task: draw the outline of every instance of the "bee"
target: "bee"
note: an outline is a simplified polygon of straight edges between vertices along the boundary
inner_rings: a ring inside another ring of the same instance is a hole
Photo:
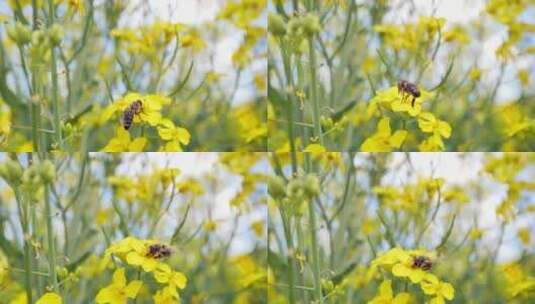
[[[172,253],[171,248],[163,244],[154,244],[149,246],[146,256],[151,258],[160,259],[169,257]]]
[[[136,100],[126,108],[123,114],[122,120],[123,126],[125,130],[129,130],[132,125],[133,120],[135,115],[139,115],[141,113],[142,109],[142,104],[141,100]]]
[[[417,86],[418,85],[416,85],[405,80],[399,80],[397,84],[398,92],[398,94],[402,93],[402,101],[406,99],[407,97],[412,96],[412,100],[411,105],[413,108],[415,103],[416,98],[420,97],[421,93]]]
[[[423,256],[413,256],[412,267],[413,268],[419,268],[425,271],[429,271],[433,266],[433,262],[432,261],[429,257]]]

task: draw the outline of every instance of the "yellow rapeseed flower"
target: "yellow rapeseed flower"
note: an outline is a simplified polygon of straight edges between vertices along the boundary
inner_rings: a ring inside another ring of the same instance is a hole
[[[101,150],[104,152],[141,152],[145,147],[147,143],[147,139],[145,137],[141,137],[131,140],[130,133],[125,130],[122,126],[119,126],[116,131],[116,136],[110,140],[110,142]]]
[[[411,302],[411,294],[404,292],[400,293],[394,297],[392,286],[392,280],[386,280],[381,283],[379,290],[379,294],[374,297],[371,301],[368,301],[368,304],[407,304]]]
[[[361,150],[365,152],[389,152],[395,149],[400,148],[407,135],[407,130],[398,130],[392,134],[390,126],[390,122],[389,118],[382,118],[379,122],[377,126],[377,130],[375,134],[365,140],[361,146]]]
[[[510,263],[499,267],[504,276],[506,281],[506,287],[505,292],[509,298],[525,297],[529,297],[535,295],[535,277],[529,276],[524,272],[523,267],[516,263]]]
[[[432,304],[444,304],[445,300],[443,299],[452,300],[454,297],[454,290],[453,286],[449,283],[439,281],[435,276],[431,275],[427,275],[424,282],[422,282],[421,287],[425,294],[428,295],[434,296],[429,303]]]
[[[140,123],[147,123],[152,126],[157,126],[162,120],[161,110],[163,106],[169,105],[172,101],[168,98],[160,95],[153,94],[147,95],[142,95],[138,93],[128,93],[128,94],[114,102],[105,108],[102,114],[102,119],[106,121],[110,119],[118,113],[122,115],[126,109],[136,101],[140,100],[142,104],[140,113],[134,116],[133,124]]]
[[[168,152],[178,151],[182,151],[182,145],[186,145],[189,144],[191,135],[187,129],[180,127],[175,126],[171,120],[167,119],[162,119],[158,127],[157,126],[159,136],[167,142],[164,148],[164,151],[170,151]]]
[[[434,93],[421,89],[420,90],[421,95],[415,99],[414,104],[412,104],[412,96],[408,96],[398,91],[397,85],[377,92],[377,95],[370,100],[367,111],[367,116],[372,116],[377,114],[380,106],[393,111],[406,113],[414,117],[419,115],[422,110],[422,103],[427,100],[433,97]]]
[[[100,303],[121,304],[127,303],[128,298],[135,299],[142,285],[142,282],[138,280],[134,280],[127,284],[125,274],[125,268],[118,268],[113,275],[113,280],[111,284],[104,288],[99,291],[95,299],[96,303]]]

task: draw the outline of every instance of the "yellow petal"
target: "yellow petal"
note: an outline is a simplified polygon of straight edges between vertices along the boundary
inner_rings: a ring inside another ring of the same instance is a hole
[[[139,291],[142,285],[142,282],[138,280],[136,280],[131,282],[130,282],[126,288],[124,289],[123,290],[127,297],[132,298],[136,298],[137,294]]]
[[[383,135],[390,136],[391,132],[390,125],[390,119],[385,117],[380,120],[377,126],[377,132],[375,133]]]
[[[326,151],[325,147],[324,147],[320,144],[309,144],[304,150],[304,152],[315,153],[321,153]]]
[[[396,263],[392,268],[392,274],[395,276],[401,277],[405,277],[408,276],[409,270],[405,265],[401,263]]]
[[[117,299],[117,294],[116,290],[112,287],[111,286],[102,289],[99,291],[95,299],[96,303],[108,303],[112,302],[116,297]]]
[[[445,138],[449,138],[451,135],[451,131],[452,131],[451,127],[447,122],[441,121],[439,123],[439,131],[441,136]]]
[[[35,304],[62,304],[62,300],[60,296],[57,294],[53,292],[48,292],[50,293],[45,293],[40,299],[39,298]]]
[[[454,298],[454,290],[453,286],[449,283],[441,283],[440,289],[441,287],[441,293],[446,299],[451,300]]]
[[[147,140],[145,137],[136,138],[136,139],[130,143],[129,148],[128,150],[132,152],[142,152],[147,142]]]
[[[411,303],[411,296],[409,293],[403,292],[404,293],[399,293],[393,300],[393,304],[406,304]]]
[[[173,282],[177,287],[181,289],[185,288],[185,287],[187,283],[187,279],[185,275],[183,273],[179,272],[174,272],[173,275]]]
[[[402,144],[407,136],[408,132],[405,130],[399,130],[395,132],[390,139],[390,144],[391,142],[392,147],[399,148]]]
[[[388,299],[392,299],[393,295],[393,293],[391,285],[391,280],[384,280],[381,284],[379,288],[380,296],[383,297],[387,297]]]
[[[113,275],[113,282],[114,286],[120,287],[124,287],[126,285],[125,270],[124,268],[120,268],[116,270]]]
[[[189,144],[191,136],[188,130],[184,128],[180,127],[177,127],[176,130],[177,134],[177,138],[180,142],[181,143],[185,145]]]

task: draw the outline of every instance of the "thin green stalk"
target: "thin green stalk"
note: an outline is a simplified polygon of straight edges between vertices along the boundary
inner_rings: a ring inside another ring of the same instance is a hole
[[[31,82],[32,90],[33,94],[30,99],[31,105],[31,118],[32,136],[33,148],[34,152],[38,152],[41,150],[38,129],[41,129],[40,124],[40,107],[38,101],[34,100],[38,94],[37,83],[37,70],[35,65],[32,61],[31,68]],[[33,17],[32,15],[33,22],[32,26],[33,30],[37,30],[38,24],[38,13],[37,0],[32,0],[32,5]]]
[[[314,207],[314,202],[312,198],[308,203],[309,219],[309,233],[311,245],[312,257],[312,268],[314,279],[314,286],[315,290],[314,295],[318,302],[319,303],[323,303],[323,299],[321,285],[321,281],[319,259],[319,250],[317,242],[316,229],[317,229],[316,218]],[[310,173],[313,169],[313,165],[309,154],[307,152],[305,155],[305,171]]]
[[[318,303],[323,303],[323,299],[322,295],[320,274],[319,255],[316,234],[316,217],[314,209],[314,204],[312,199],[308,204],[309,214],[309,228],[310,240],[312,248],[312,267],[314,278],[314,285],[315,291],[314,293]]]
[[[58,149],[62,150],[63,145],[62,142],[61,126],[59,110],[58,90],[57,67],[56,56],[55,51],[55,47],[53,44],[51,47],[51,67],[52,91],[53,120],[55,135],[56,144],[58,145]],[[49,28],[53,25],[55,12],[54,11],[54,5],[53,0],[48,0],[49,8],[49,15],[48,26]]]
[[[313,107],[313,120],[315,133],[315,137],[319,138],[319,141],[322,146],[324,145],[323,135],[321,131],[320,112],[320,107],[318,97],[316,67],[316,57],[314,47],[314,36],[310,35],[309,38],[309,56],[311,88],[310,87],[311,92],[311,96]]]
[[[294,84],[288,55],[285,51],[285,47],[282,44],[283,43],[281,40],[281,48],[282,56],[286,79],[286,92],[287,96],[286,100],[287,114],[287,119],[289,123],[287,124],[289,141],[290,145],[291,160],[292,166],[292,172],[295,174],[297,171],[297,159],[296,154],[295,135],[293,122],[294,120],[293,107],[294,109],[293,94],[289,92],[290,88],[294,91]]]
[[[15,189],[15,196],[20,209],[19,215],[23,232],[24,248],[24,268],[25,286],[28,303],[32,303],[32,279],[31,275],[32,269],[32,255],[30,243],[29,223],[28,212],[28,207],[25,200],[23,200],[18,189]]]
[[[45,212],[47,232],[48,253],[49,267],[49,283],[53,288],[54,292],[59,292],[59,289],[56,272],[56,254],[54,236],[53,228],[52,223],[52,215],[50,199],[50,187],[48,184],[45,188]]]
[[[288,253],[287,259],[288,267],[288,285],[289,283],[288,295],[289,303],[291,304],[295,303],[295,271],[294,266],[293,257],[295,253],[291,231],[291,226],[286,215],[282,209],[280,209],[280,212],[283,225]]]

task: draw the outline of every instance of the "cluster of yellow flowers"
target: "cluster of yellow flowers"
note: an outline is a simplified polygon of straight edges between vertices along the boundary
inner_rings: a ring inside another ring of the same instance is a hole
[[[414,266],[414,257],[424,257],[430,259],[434,259],[433,253],[423,250],[406,250],[397,247],[381,254],[371,262],[371,271],[376,272],[379,267],[392,273],[393,276],[407,280],[414,284],[419,284],[424,294],[431,297],[429,303],[434,304],[441,304],[445,303],[445,299],[450,300],[454,298],[454,287],[449,283],[441,281],[438,277],[426,270]],[[404,292],[400,293],[394,296],[392,289],[390,280],[384,280],[381,285],[377,296],[369,302],[373,304],[386,303],[410,303],[411,297],[410,293]]]
[[[114,244],[107,248],[101,262],[103,267],[114,265],[113,260],[114,256],[127,265],[142,269],[144,271],[152,274],[156,282],[164,286],[154,294],[153,299],[155,303],[169,303],[179,301],[179,294],[178,290],[185,288],[187,282],[187,278],[183,273],[173,270],[166,264],[156,257],[151,255],[149,251],[151,245],[159,244],[159,242],[152,240],[140,240],[133,237],[128,237]],[[122,303],[126,302],[128,298],[136,298],[138,292],[142,285],[142,281],[136,280],[127,283],[125,276],[125,268],[118,267],[113,274],[113,280],[110,284],[99,291],[96,298],[96,303]]]
[[[533,1],[523,0],[512,1],[504,0],[490,0],[486,7],[486,12],[492,16],[497,21],[508,27],[508,38],[500,46],[496,51],[497,56],[505,60],[510,59],[517,55],[514,52],[514,46],[519,43],[525,33],[535,33],[535,25],[520,21],[519,15],[526,11],[528,5],[533,4]],[[530,53],[535,52],[535,49],[527,49],[526,51]]]
[[[381,186],[377,186],[372,189],[375,194],[380,198],[380,204],[385,206],[394,211],[403,211],[415,213],[421,210],[420,202],[430,200],[442,187],[445,181],[441,178],[433,179],[425,179],[421,178],[413,184],[409,184],[401,188],[399,187],[389,185]]]
[[[518,203],[521,198],[522,192],[527,191],[535,191],[535,182],[524,180],[518,178],[522,171],[533,156],[528,154],[518,153],[507,153],[500,157],[492,157],[486,162],[484,170],[493,177],[492,178],[501,183],[507,185],[507,195],[496,209],[496,214],[506,222],[513,220],[517,215],[523,212],[534,212],[535,210],[533,206],[526,206],[525,210],[518,210]],[[534,210],[529,210],[528,208],[532,208]]]
[[[131,54],[142,54],[156,64],[160,59],[158,51],[161,50],[176,38],[180,39],[180,46],[184,48],[191,48],[197,51],[202,49],[207,45],[195,29],[179,23],[174,23],[158,21],[152,24],[138,28],[116,28],[111,31],[111,35],[117,39],[119,45],[123,46],[125,50]],[[179,33],[182,35],[179,38]]]
[[[248,65],[252,60],[252,51],[265,36],[266,30],[264,26],[255,25],[256,20],[259,18],[265,9],[267,0],[243,0],[239,2],[228,1],[226,5],[219,14],[219,18],[228,21],[245,32],[244,39],[241,45],[232,55],[232,60],[235,66],[242,68]]]
[[[182,145],[187,145],[190,140],[190,134],[187,129],[177,126],[170,120],[162,117],[161,111],[163,107],[171,104],[171,99],[160,95],[142,95],[138,93],[130,93],[125,96],[117,100],[103,110],[100,119],[102,121],[109,121],[112,117],[117,116],[121,117],[127,109],[136,101],[141,101],[142,104],[140,113],[134,115],[133,124],[146,124],[152,127],[155,127],[159,136],[166,143],[160,147],[160,151],[182,151]],[[124,128],[121,123],[117,128],[116,134],[102,150],[105,152],[116,152],[129,151],[138,152],[144,150],[148,141],[147,137],[143,135],[132,140],[130,133]]]
[[[509,298],[514,299],[524,299],[526,300],[535,296],[535,277],[530,276],[523,270],[521,266],[515,263],[510,263],[501,266],[501,271],[506,281],[505,293]]]
[[[134,178],[131,176],[115,175],[108,178],[109,184],[114,188],[114,192],[117,199],[121,199],[128,203],[132,203],[138,201],[144,204],[145,211],[151,212],[153,208],[157,209],[160,207],[154,205],[162,201],[165,191],[169,190],[170,186],[174,185],[178,192],[184,187],[182,183],[176,184],[175,180],[179,173],[179,169],[156,169],[149,173],[151,174],[141,175]]]
[[[431,112],[423,112],[422,107],[422,103],[426,100],[433,98],[434,94],[422,89],[420,91],[421,95],[415,99],[413,104],[410,98],[405,97],[406,93],[398,92],[398,87],[394,86],[385,90],[379,91],[369,102],[366,112],[368,118],[376,116],[382,117],[378,123],[376,132],[365,140],[361,146],[361,151],[372,152],[389,152],[395,149],[400,149],[408,135],[408,131],[404,129],[397,130],[392,132],[390,123],[390,119],[386,114],[387,110],[397,113],[406,115],[402,117],[405,126],[412,117],[417,120],[419,129],[429,136],[419,146],[420,151],[440,151],[445,149],[443,138],[450,138],[452,129],[448,123],[437,118]]]
[[[70,9],[77,11],[79,14],[83,14],[85,11],[84,1],[82,0],[54,0],[54,4],[59,5],[57,4],[66,3]],[[22,9],[23,8],[28,5],[32,5],[32,0],[8,0],[7,2],[11,9],[16,10],[19,6],[19,4]],[[36,3],[39,8],[43,7],[43,4],[47,5],[46,4],[46,0],[37,0]]]
[[[402,26],[395,24],[382,24],[374,26],[374,30],[383,37],[385,44],[396,50],[405,50],[418,51],[422,42],[427,42],[432,41],[447,21],[443,18],[422,17],[415,24],[411,23]]]
[[[4,104],[3,100],[0,97],[0,147],[4,147],[4,145],[6,142],[11,130],[11,112],[8,106]]]

